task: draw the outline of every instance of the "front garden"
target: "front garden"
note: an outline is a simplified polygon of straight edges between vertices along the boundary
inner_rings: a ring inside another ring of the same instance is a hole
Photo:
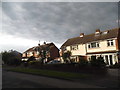
[[[108,68],[119,68],[120,66],[120,64],[116,64],[112,66],[108,67],[107,68],[103,58],[102,57],[98,57],[97,59],[93,57],[91,59],[89,62],[83,58],[81,59],[80,60],[78,63],[73,62],[69,57],[70,57],[70,53],[69,53],[64,55],[64,59],[66,62],[67,63],[55,64],[45,64],[40,61],[37,61],[33,58],[28,58],[30,59],[26,62],[25,62],[18,60],[15,59],[16,57],[12,59],[11,57],[10,61],[8,57],[7,60],[5,56],[3,58],[4,62],[5,60],[5,65],[18,67],[24,69],[22,68],[26,69],[30,69],[43,70],[52,70],[62,72],[68,73],[66,72],[77,73],[91,74],[98,75],[106,75],[107,73]]]

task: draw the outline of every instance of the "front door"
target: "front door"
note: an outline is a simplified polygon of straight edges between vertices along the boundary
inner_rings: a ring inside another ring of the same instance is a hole
[[[109,65],[108,56],[109,55],[105,55],[106,64]]]

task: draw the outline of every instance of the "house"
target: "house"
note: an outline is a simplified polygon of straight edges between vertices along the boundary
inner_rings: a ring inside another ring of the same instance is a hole
[[[104,59],[107,65],[112,65],[119,61],[120,59],[120,29],[116,28],[114,29],[103,31],[102,32],[98,29],[93,33],[88,35],[84,35],[84,33],[81,33],[79,37],[76,37],[68,39],[61,47],[61,51],[60,54],[62,58],[63,53],[67,52],[65,51],[70,51],[71,53],[71,59],[74,59],[75,62],[78,62],[81,58],[85,58],[89,61],[93,56],[96,58],[100,56],[102,56]]]
[[[59,57],[59,50],[55,45],[54,43],[47,43],[45,41],[43,45],[37,44],[39,45],[31,48],[30,48],[23,53],[22,55],[22,59],[23,61],[27,61],[29,57],[30,58],[32,56],[34,56],[36,60],[41,60],[39,59],[43,58],[47,61],[46,62],[50,60],[52,60]]]

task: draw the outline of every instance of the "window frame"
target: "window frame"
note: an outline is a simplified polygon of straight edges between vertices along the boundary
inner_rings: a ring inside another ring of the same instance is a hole
[[[108,40],[107,41],[107,45],[108,47],[113,46],[114,46],[114,40],[112,39]]]
[[[99,48],[100,47],[100,43],[98,42],[92,42],[87,45],[88,49],[93,48]]]
[[[73,50],[78,50],[78,48],[79,50],[78,45],[74,45],[70,46],[70,49]]]

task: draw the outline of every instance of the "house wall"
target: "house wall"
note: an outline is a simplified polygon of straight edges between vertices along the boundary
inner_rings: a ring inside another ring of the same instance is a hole
[[[113,46],[107,46],[107,40],[99,41],[99,46],[101,47],[93,48],[88,48],[88,43],[86,44],[87,46],[87,53],[96,52],[101,52],[108,51],[112,51],[117,50],[116,43],[116,39],[113,40],[114,44]]]
[[[34,52],[33,56],[36,57],[38,57],[39,53],[39,52],[34,51]]]
[[[27,57],[25,52],[24,54],[23,52],[22,57]]]
[[[52,46],[54,47],[51,47],[50,52],[50,56],[53,60],[54,59],[60,56],[59,53],[59,51],[57,47],[56,46]]]
[[[22,54],[22,57],[32,57],[30,56],[38,57],[39,53],[34,51],[34,53],[32,50],[31,52],[27,52]]]
[[[120,64],[120,28],[119,28],[117,41],[118,43],[118,61]]]
[[[78,46],[78,50],[71,50],[72,55],[74,56],[75,55],[86,55],[86,53],[85,44],[79,44]]]
[[[72,56],[79,55],[86,55],[86,53],[85,44],[80,44],[79,43],[78,48],[77,50],[71,50],[69,45],[68,47],[67,45],[66,50],[67,51],[71,51]]]

